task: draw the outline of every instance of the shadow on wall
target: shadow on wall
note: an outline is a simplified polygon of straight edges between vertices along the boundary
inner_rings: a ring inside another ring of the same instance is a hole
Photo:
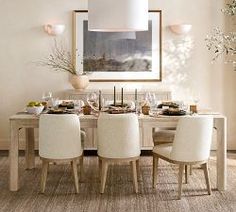
[[[191,77],[191,69],[187,68],[189,64],[189,60],[191,59],[192,53],[194,46],[194,41],[192,37],[190,36],[179,37],[181,38],[167,40],[164,42],[163,49],[163,70],[164,68],[163,77],[163,82],[167,84],[174,90],[182,88],[186,91],[190,90],[191,93],[191,87],[193,87],[194,86],[190,83],[192,82]]]

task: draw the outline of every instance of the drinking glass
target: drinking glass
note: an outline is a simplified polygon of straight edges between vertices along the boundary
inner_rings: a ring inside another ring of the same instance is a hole
[[[87,103],[93,108],[91,109],[98,110],[98,94],[95,92],[91,93],[90,92],[87,96]]]
[[[147,92],[145,95],[145,100],[149,103],[150,107],[150,110],[153,111],[155,110],[157,105],[156,106],[157,102],[155,93]]]
[[[148,102],[150,104],[152,100],[152,96],[150,92],[146,92],[148,93],[145,93],[145,98],[146,102]]]
[[[49,92],[44,92],[42,96],[42,99],[47,102],[52,98],[52,92],[48,91]]]
[[[83,100],[76,100],[72,101],[74,102],[75,109],[79,111],[77,112],[81,112],[82,110],[82,108],[85,104]]]
[[[58,108],[59,102],[59,98],[52,98],[50,99],[51,103],[51,104],[54,109]]]

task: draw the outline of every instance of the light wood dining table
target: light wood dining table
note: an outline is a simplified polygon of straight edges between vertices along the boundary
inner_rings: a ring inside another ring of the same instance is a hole
[[[9,187],[10,191],[15,191],[19,190],[19,167],[18,163],[19,157],[19,133],[20,129],[25,129],[25,137],[26,147],[25,151],[26,163],[26,169],[31,169],[35,168],[35,142],[34,129],[39,127],[39,117],[34,115],[26,114],[17,114],[10,117],[10,151],[9,156],[10,166]],[[227,168],[226,161],[227,157],[226,136],[227,128],[226,117],[222,115],[212,115],[214,120],[214,127],[217,131],[217,152],[216,156],[217,160],[217,183],[216,188],[221,191],[226,190],[227,180]],[[166,116],[152,117],[143,115],[139,115],[139,121],[141,132],[141,136],[146,139],[152,139],[152,132],[153,128],[164,127],[176,127],[178,122],[179,118],[178,116]],[[93,115],[79,115],[81,124],[81,128],[97,128],[97,116]]]

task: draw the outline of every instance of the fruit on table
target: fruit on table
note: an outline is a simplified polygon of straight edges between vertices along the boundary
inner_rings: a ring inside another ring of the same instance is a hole
[[[34,101],[30,101],[27,105],[27,107],[38,107],[43,106],[41,102]]]

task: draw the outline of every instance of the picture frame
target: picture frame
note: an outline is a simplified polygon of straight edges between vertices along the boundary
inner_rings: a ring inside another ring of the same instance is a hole
[[[81,74],[88,74],[91,82],[153,82],[162,80],[162,10],[149,10],[149,31],[133,32],[98,32],[88,31],[88,10],[75,10],[73,13],[73,60],[77,70]]]

